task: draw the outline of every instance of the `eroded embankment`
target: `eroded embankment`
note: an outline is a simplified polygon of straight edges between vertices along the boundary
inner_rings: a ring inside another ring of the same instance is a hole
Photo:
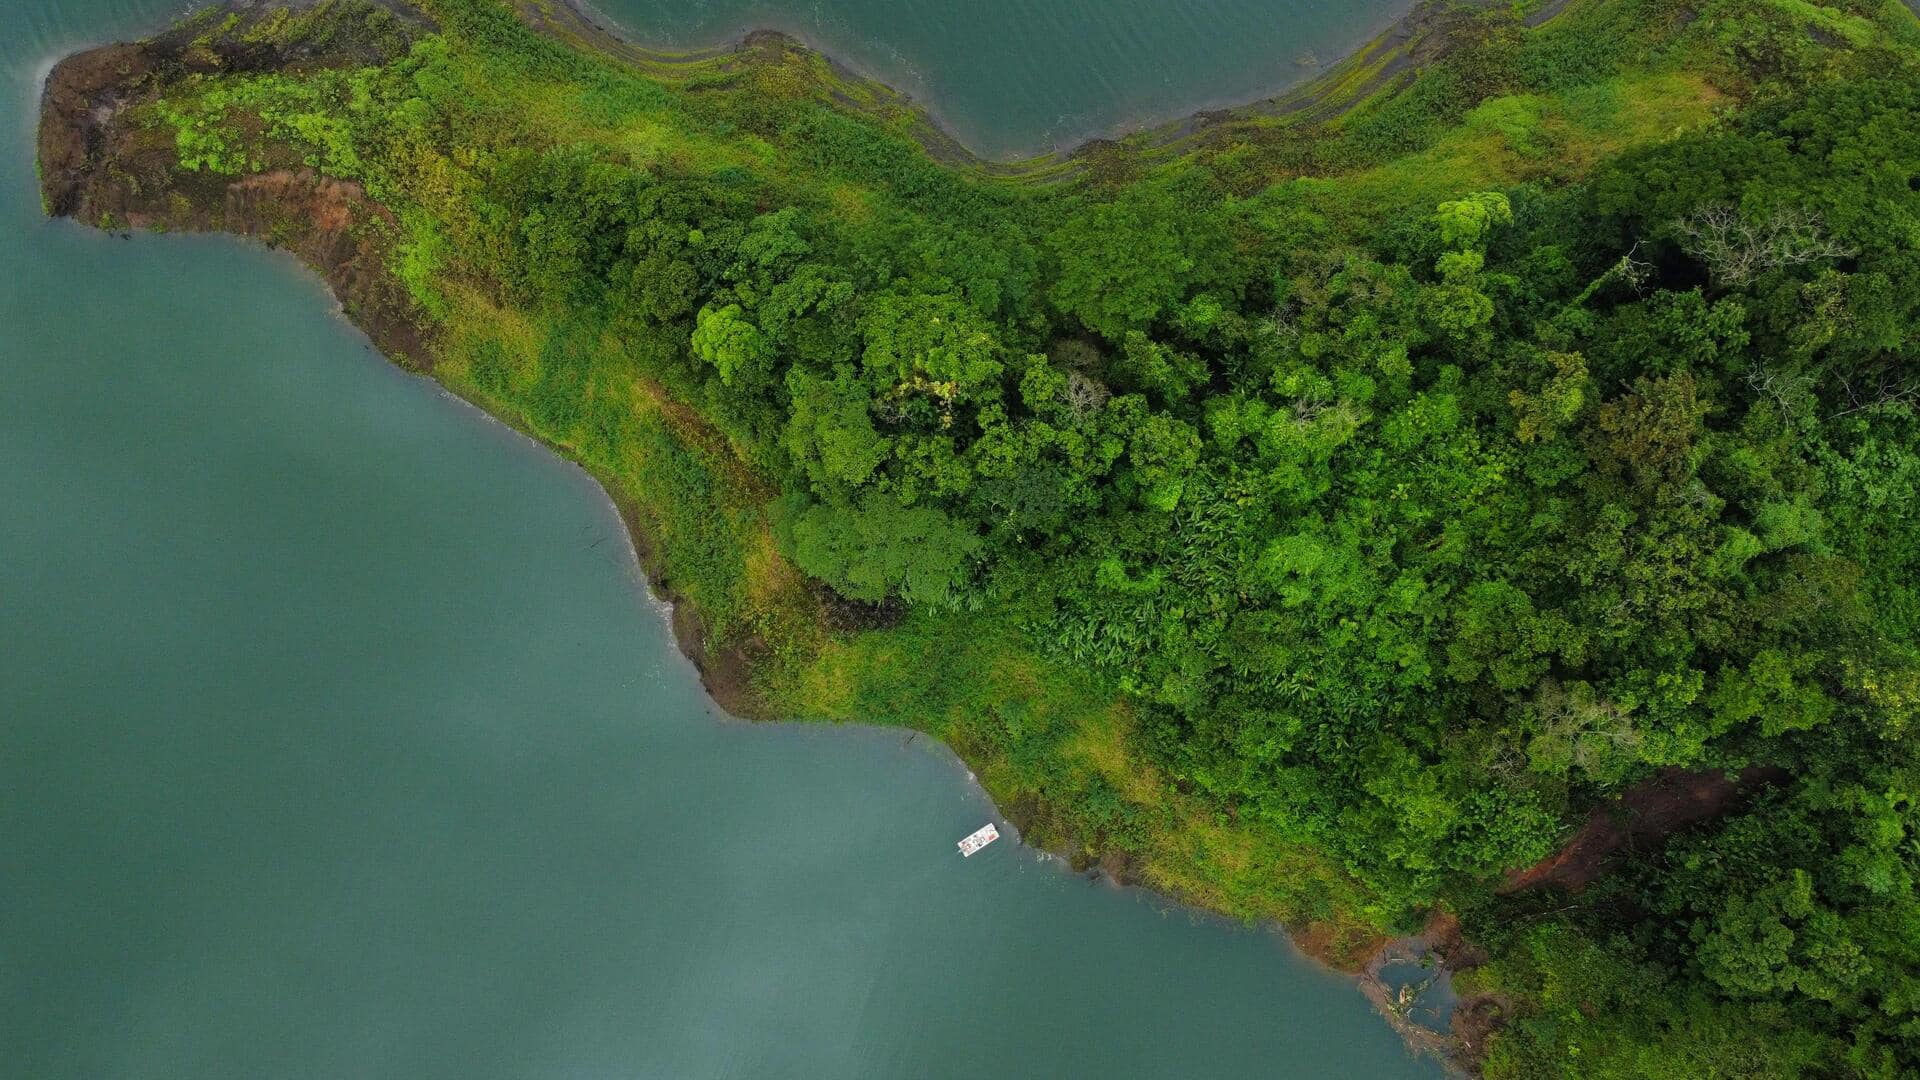
[[[1731,805],[1754,790],[1787,777],[1786,769],[1756,765],[1732,774],[1717,770],[1668,768],[1627,789],[1616,800],[1595,809],[1583,827],[1558,852],[1536,864],[1513,871],[1499,891],[1509,895],[1546,887],[1578,892],[1605,874],[1614,855],[1621,850],[1655,850],[1670,836],[1693,825],[1722,815]]]
[[[323,58],[283,47],[221,38],[209,45],[193,44],[190,35],[169,34],[144,43],[111,45],[70,56],[53,67],[45,87],[38,136],[43,201],[47,211],[108,229],[229,232],[289,250],[324,277],[350,318],[365,331],[381,351],[403,365],[426,368],[432,362],[431,336],[404,288],[387,269],[396,230],[393,215],[368,197],[358,183],[329,178],[293,162],[239,176],[181,172],[171,130],[152,130],[122,122],[129,109],[153,99],[164,86],[196,72],[279,69],[299,64],[344,63],[368,59],[348,52]]]

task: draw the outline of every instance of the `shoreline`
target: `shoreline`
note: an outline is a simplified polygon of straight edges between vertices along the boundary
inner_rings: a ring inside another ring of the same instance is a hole
[[[334,296],[339,314],[366,334],[372,347],[397,368],[433,379],[443,391],[583,470],[613,505],[652,599],[665,605],[674,646],[692,663],[707,694],[723,713],[745,722],[781,721],[753,686],[755,637],[713,642],[696,604],[678,590],[660,563],[658,539],[642,504],[578,457],[434,374],[437,343],[430,324],[401,308],[379,244],[353,236],[352,223],[389,214],[356,183],[326,179],[311,169],[279,169],[230,179],[198,175],[186,190],[129,191],[122,180],[100,174],[103,157],[119,153],[126,129],[112,121],[119,108],[146,90],[147,62],[169,47],[165,33],[136,45],[103,45],[81,50],[53,64],[42,90],[39,141],[42,193],[48,212],[112,231],[143,230],[218,233],[286,252],[318,274]],[[1066,858],[1072,849],[1051,849],[1028,840],[1029,826],[1045,805],[1009,806],[979,782],[976,767],[938,736],[929,734],[959,761],[1024,847],[1068,862],[1075,876],[1148,893],[1199,917],[1228,918],[1194,898],[1134,877],[1130,858],[1083,868]],[[1345,957],[1316,944],[1312,927],[1267,918],[1258,924],[1277,930],[1290,950],[1329,971],[1352,979],[1370,1001],[1385,1000],[1377,968],[1381,958],[1410,939],[1379,936]],[[1411,1033],[1393,1008],[1379,1010],[1416,1053],[1433,1052],[1452,1067],[1441,1035]],[[49,135],[81,136],[76,140],[49,142]]]
[[[1202,117],[1250,109],[1291,98],[1380,44],[1433,4],[1433,0],[1402,0],[1403,10],[1371,21],[1352,37],[1352,44],[1325,61],[1317,57],[1293,78],[1285,81],[1262,79],[1250,94],[1202,97],[1120,118],[1106,125],[1055,136],[1047,146],[1017,146],[1003,152],[984,152],[962,135],[961,128],[924,85],[878,71],[851,58],[847,49],[794,24],[767,20],[737,22],[686,47],[649,43],[642,34],[585,0],[515,0],[525,16],[541,6],[565,8],[571,18],[622,49],[641,51],[658,63],[684,63],[738,54],[757,40],[775,36],[819,57],[845,79],[881,87],[925,116],[942,137],[979,163],[995,166],[1016,166],[1043,159],[1070,158],[1084,148],[1204,122]],[[1572,0],[1551,0],[1547,8],[1562,9]]]
[[[1063,138],[1055,148],[1032,154],[999,157],[980,154],[960,138],[936,104],[920,99],[813,42],[806,34],[763,26],[738,32],[715,44],[684,50],[667,50],[639,43],[612,19],[583,0],[514,0],[514,10],[537,32],[668,80],[717,64],[724,70],[753,62],[761,51],[795,53],[818,60],[855,95],[835,88],[831,104],[849,112],[872,115],[901,109],[913,118],[911,136],[939,163],[1003,179],[1045,182],[1077,176],[1093,156],[1114,147],[1127,147],[1140,157],[1177,155],[1211,131],[1327,122],[1340,118],[1372,97],[1404,87],[1422,68],[1450,51],[1447,32],[1460,11],[1445,0],[1420,0],[1363,39],[1359,45],[1304,79],[1274,88],[1276,92],[1247,100],[1176,107],[1176,116],[1158,121],[1117,123],[1109,133]],[[1537,27],[1564,11],[1574,0],[1550,0],[1524,17],[1525,26]],[[1491,10],[1499,6],[1494,0],[1472,0],[1466,10]]]

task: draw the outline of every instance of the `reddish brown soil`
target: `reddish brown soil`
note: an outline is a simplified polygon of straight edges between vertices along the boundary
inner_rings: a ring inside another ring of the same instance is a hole
[[[1473,1075],[1478,1073],[1486,1055],[1490,1037],[1502,1028],[1515,1009],[1511,1000],[1501,994],[1483,993],[1462,999],[1452,1014],[1450,1029],[1452,1043],[1449,1058]]]
[[[386,355],[407,366],[428,367],[433,348],[411,297],[387,269],[398,230],[394,218],[356,183],[328,178],[295,163],[242,177],[182,171],[170,131],[117,122],[129,110],[154,97],[172,80],[198,69],[165,38],[146,43],[112,45],[74,55],[57,64],[48,77],[38,135],[43,199],[49,212],[107,228],[234,233],[287,249],[327,280],[347,314]]]
[[[1772,766],[1751,766],[1732,777],[1723,772],[1669,768],[1627,790],[1615,804],[1596,809],[1577,835],[1555,855],[1510,874],[1499,891],[1510,894],[1551,885],[1576,893],[1604,873],[1613,854],[1623,848],[1642,849],[1655,846],[1682,827],[1717,816],[1737,797],[1751,789],[1784,778],[1785,770]]]
[[[1486,950],[1464,938],[1462,924],[1458,916],[1444,908],[1435,908],[1421,934],[1429,948],[1449,971],[1461,971],[1480,966],[1488,960]]]
[[[1332,969],[1346,974],[1359,975],[1372,964],[1392,939],[1383,934],[1369,933],[1356,936],[1350,927],[1328,922],[1312,922],[1299,926],[1289,926],[1289,933],[1295,945],[1307,956]]]

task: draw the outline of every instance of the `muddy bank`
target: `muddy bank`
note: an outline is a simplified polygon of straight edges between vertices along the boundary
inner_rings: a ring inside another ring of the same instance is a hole
[[[1443,908],[1436,908],[1418,934],[1380,943],[1356,973],[1362,991],[1412,1046],[1437,1054],[1466,1073],[1478,1073],[1490,1038],[1515,1013],[1515,1003],[1496,991],[1457,995],[1451,978],[1488,963],[1488,952],[1465,936],[1459,919]],[[1655,851],[1673,835],[1733,811],[1759,791],[1788,777],[1788,771],[1776,766],[1753,766],[1737,771],[1665,768],[1592,810],[1583,825],[1559,851],[1537,863],[1513,870],[1497,890],[1503,897],[1553,888],[1573,895],[1607,874],[1622,853]]]
[[[262,163],[267,167],[236,176],[178,170],[179,153],[170,131],[116,122],[126,110],[155,98],[165,86],[194,74],[218,71],[280,70],[381,61],[426,24],[390,16],[386,33],[361,35],[327,50],[249,42],[234,33],[202,38],[197,19],[147,42],[111,45],[70,56],[54,66],[45,85],[37,139],[43,204],[51,215],[71,217],[99,228],[232,233],[290,251],[325,278],[347,314],[386,355],[405,366],[421,369],[431,366],[432,338],[406,290],[386,269],[397,232],[395,219],[356,183],[324,177],[296,159]],[[242,3],[231,10],[241,30],[273,12],[262,4]]]
[[[1460,1071],[1475,1073],[1485,1052],[1485,1040],[1512,1011],[1511,1003],[1493,993],[1461,998],[1453,987],[1452,976],[1486,964],[1488,953],[1463,937],[1460,920],[1444,908],[1435,908],[1419,933],[1379,944],[1356,974],[1362,992],[1412,1048],[1433,1054]]]
[[[677,647],[693,663],[709,696],[728,714],[747,720],[781,720],[754,689],[753,673],[757,662],[766,659],[766,646],[754,638],[720,643],[713,638],[696,606],[676,588],[669,577],[652,528],[643,509],[628,498],[607,477],[595,476],[617,509],[653,596],[670,606],[672,635]]]

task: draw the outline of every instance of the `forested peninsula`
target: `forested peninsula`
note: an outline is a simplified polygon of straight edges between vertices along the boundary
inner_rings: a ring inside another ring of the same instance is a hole
[[[153,39],[70,56],[49,75],[38,143],[47,210],[111,230],[228,230],[291,250],[317,269],[381,350],[587,466],[613,495],[715,696],[741,715],[900,724],[946,740],[1033,842],[1220,913],[1282,922],[1315,955],[1354,966],[1389,938],[1426,928],[1464,992],[1450,1052],[1488,1077],[1879,1077],[1920,1072],[1920,110],[1920,18],[1899,0],[1600,0],[1430,5],[1301,93],[1025,163],[975,161],[911,102],[777,36],[684,57],[635,50],[543,0],[302,0],[211,8]]]

